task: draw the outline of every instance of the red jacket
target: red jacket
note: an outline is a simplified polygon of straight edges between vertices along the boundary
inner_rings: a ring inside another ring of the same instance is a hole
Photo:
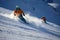
[[[22,15],[23,14],[24,16],[24,12],[21,10],[14,10],[14,15],[17,16]]]

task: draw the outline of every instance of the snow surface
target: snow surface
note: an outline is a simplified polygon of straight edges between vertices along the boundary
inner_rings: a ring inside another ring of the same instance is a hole
[[[45,23],[40,19],[34,16],[31,16],[29,13],[28,11],[28,15],[26,12],[26,15],[24,17],[27,21],[29,24],[26,24],[19,20],[20,19],[14,16],[13,15],[13,11],[0,7],[1,11],[0,9],[0,40],[60,40],[60,26],[53,23],[47,21],[47,23]],[[3,11],[4,10],[6,11]]]

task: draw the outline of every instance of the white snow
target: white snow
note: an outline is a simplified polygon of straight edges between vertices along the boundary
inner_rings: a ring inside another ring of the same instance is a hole
[[[28,13],[29,14],[25,14],[27,15],[23,17],[27,20],[27,22],[30,24],[21,23],[23,22],[19,21],[20,20],[16,17],[14,17],[12,13],[14,12],[9,10],[9,14],[8,11],[8,9],[3,9],[5,8],[0,7],[1,10],[0,11],[0,40],[60,40],[60,26],[53,23],[47,21],[47,23],[46,25],[43,21],[42,23],[42,20],[36,17],[32,16]],[[4,10],[6,11],[1,11],[3,10]]]
[[[56,8],[60,5],[57,3],[49,3],[47,4],[53,7]]]

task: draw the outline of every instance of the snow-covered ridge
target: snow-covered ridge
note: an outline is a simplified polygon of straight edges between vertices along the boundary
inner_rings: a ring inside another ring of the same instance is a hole
[[[57,3],[49,3],[47,4],[53,7],[56,8],[60,5]]]

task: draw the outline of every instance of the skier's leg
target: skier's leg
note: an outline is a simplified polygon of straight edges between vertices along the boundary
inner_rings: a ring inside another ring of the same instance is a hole
[[[47,22],[45,21],[44,21],[45,23]]]
[[[46,23],[46,19],[44,22]]]
[[[19,16],[19,17],[23,22],[27,23],[25,19],[24,19],[22,15]]]

